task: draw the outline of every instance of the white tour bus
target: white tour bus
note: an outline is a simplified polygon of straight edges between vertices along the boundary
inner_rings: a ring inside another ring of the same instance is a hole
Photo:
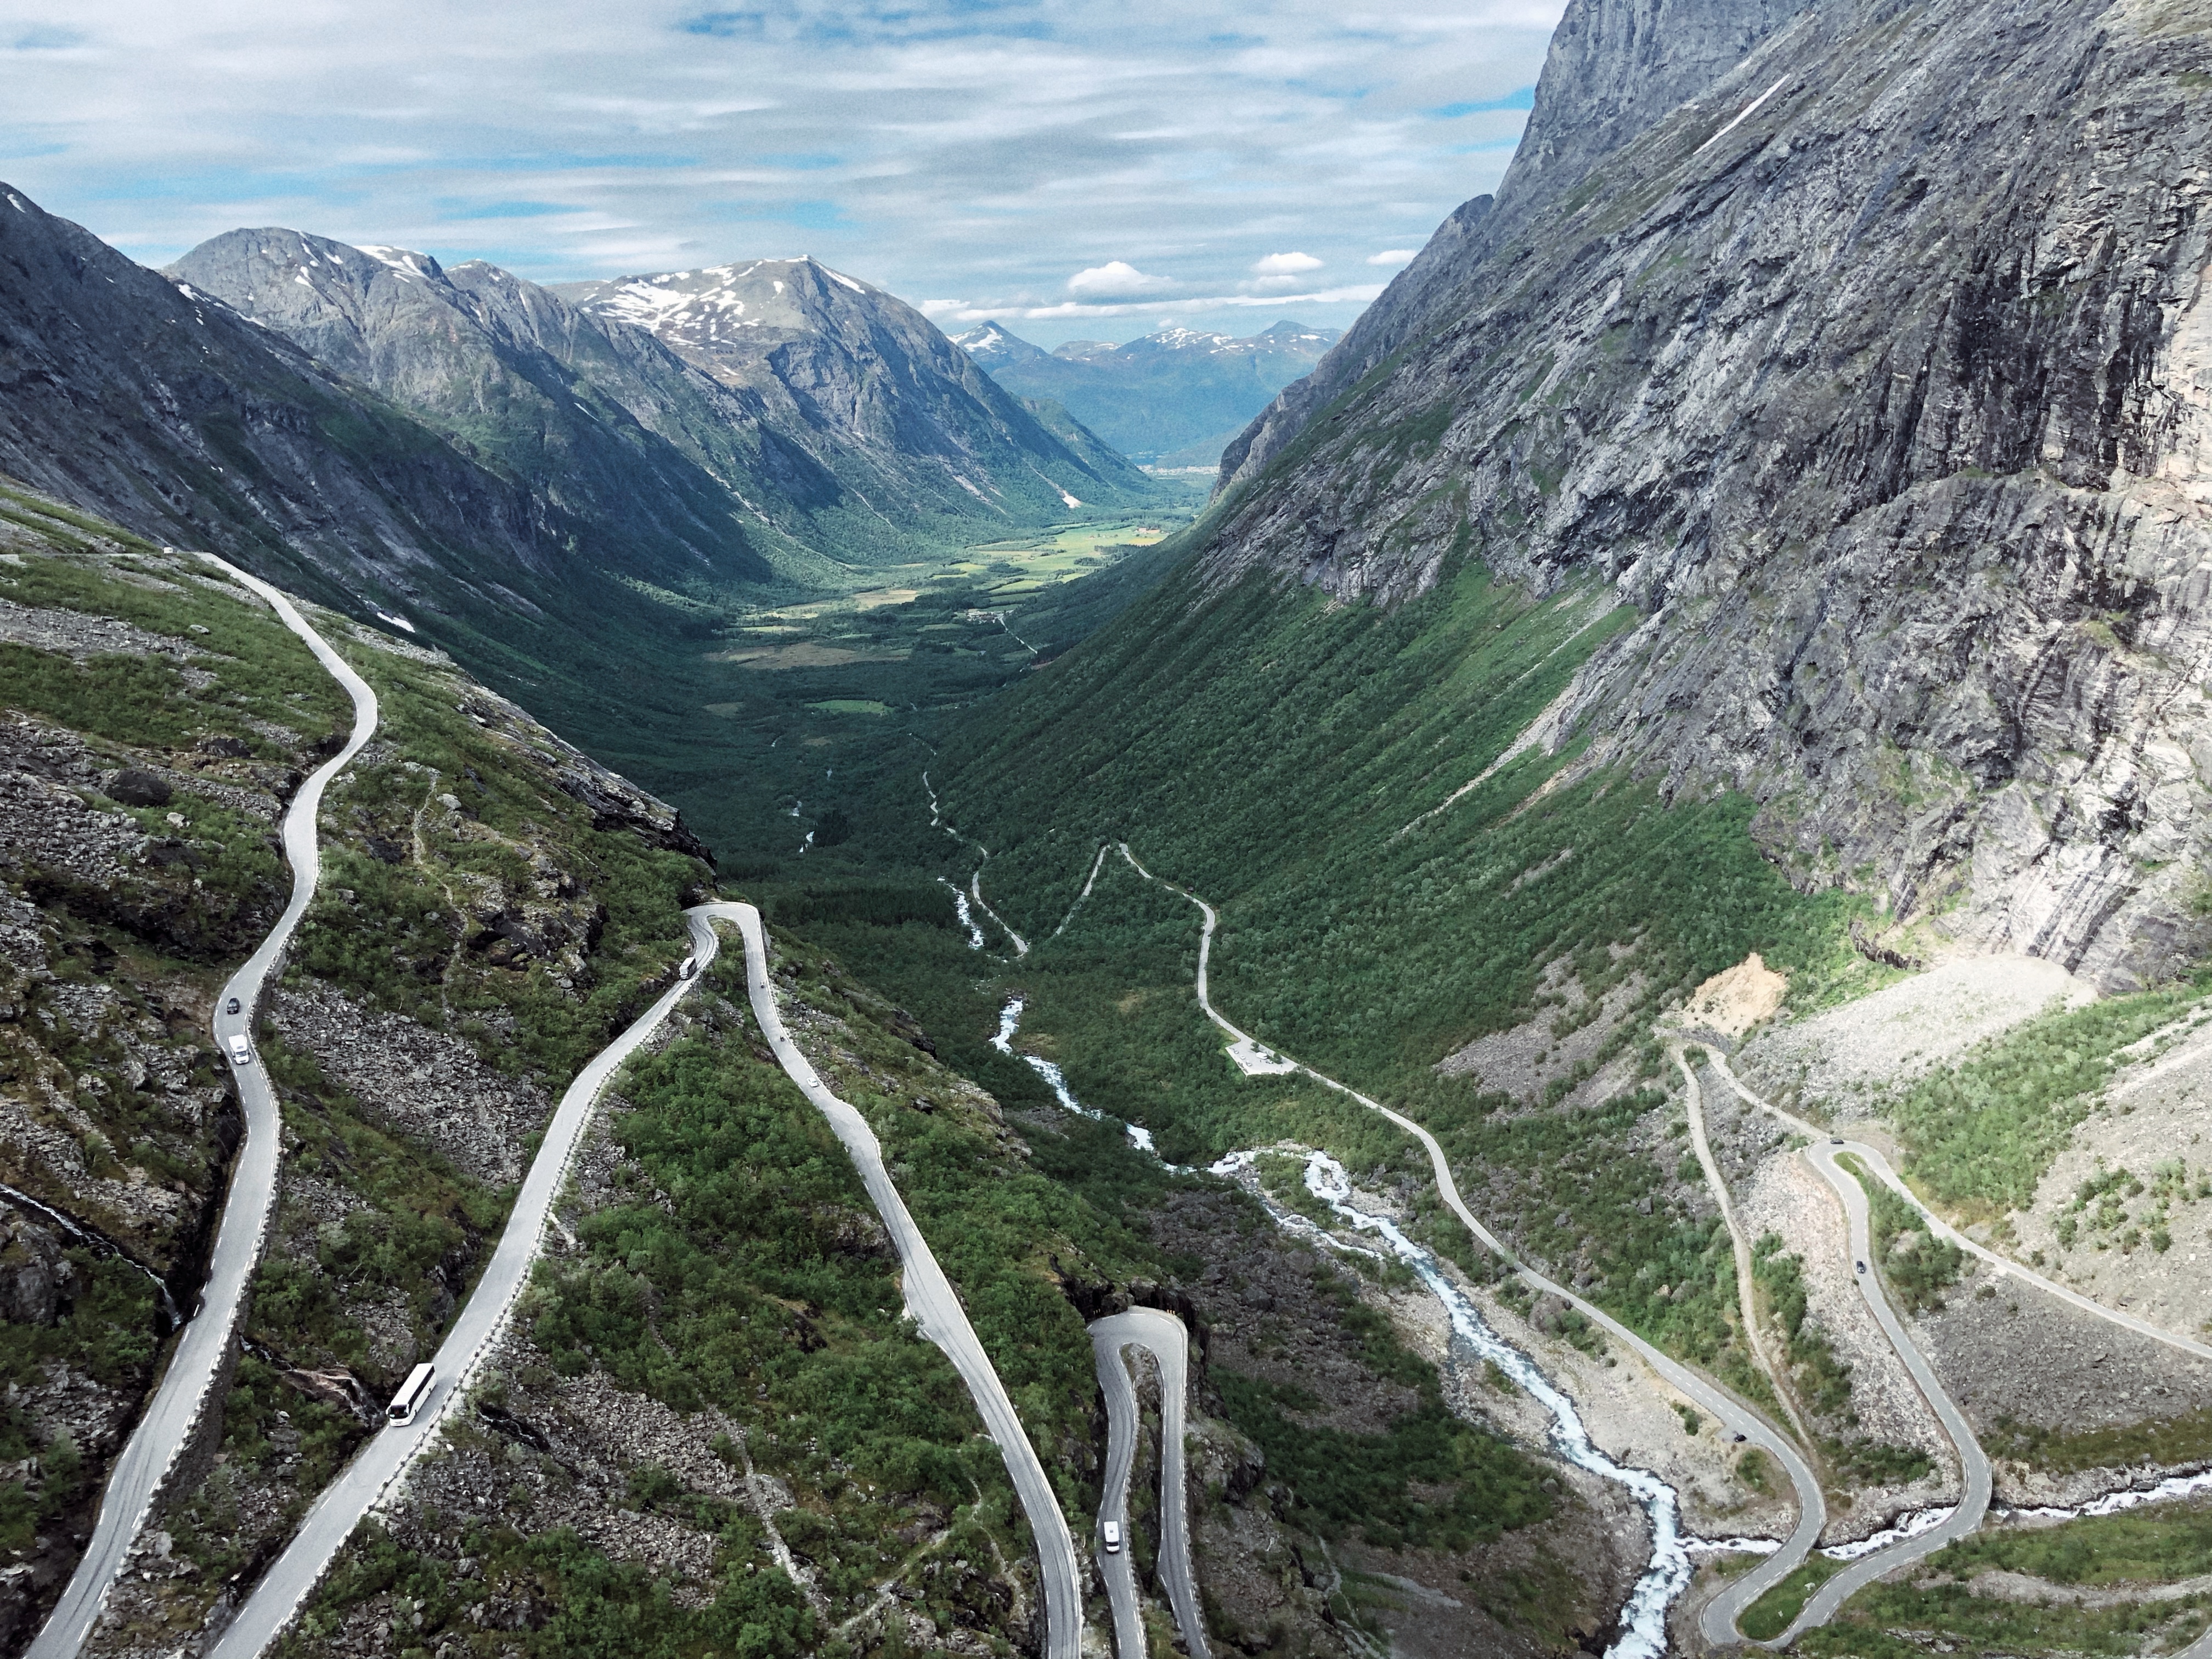
[[[434,1374],[434,1366],[427,1361],[415,1366],[389,1406],[387,1417],[392,1425],[404,1425],[412,1422],[418,1409],[428,1395]]]
[[[243,1066],[252,1064],[252,1054],[247,1039],[243,1034],[234,1034],[228,1040],[228,1047],[230,1060],[234,1066]]]
[[[1106,1552],[1109,1553],[1119,1553],[1121,1547],[1121,1530],[1119,1522],[1112,1520],[1106,1520],[1102,1522],[1102,1535]]]

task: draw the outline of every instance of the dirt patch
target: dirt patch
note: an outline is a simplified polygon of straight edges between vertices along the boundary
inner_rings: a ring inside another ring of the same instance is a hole
[[[2051,962],[2015,955],[1956,959],[1841,1006],[1802,1020],[1779,1019],[1746,1046],[1735,1066],[1749,1085],[1773,1099],[1787,1096],[1817,1111],[1856,1113],[1850,1097],[1911,1079],[2053,1006],[2078,1006],[2095,1000],[2094,988]]]
[[[1786,977],[1766,968],[1759,953],[1753,952],[1742,962],[1705,981],[1694,991],[1680,1013],[1685,1025],[1705,1029],[1732,1040],[1740,1037],[1778,1011],[1789,985]]]

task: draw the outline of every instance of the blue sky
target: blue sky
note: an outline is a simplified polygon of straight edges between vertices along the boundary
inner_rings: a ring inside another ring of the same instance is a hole
[[[1046,345],[1074,337],[1124,338],[1171,323],[1249,333],[1284,316],[1341,326],[1457,203],[1494,185],[1513,153],[1560,0],[1417,0],[1370,11],[1297,0],[1232,5],[1136,0],[878,0],[878,3],[488,3],[482,0],[208,0],[188,8],[143,0],[0,0],[0,178],[152,264],[236,225],[273,225],[498,263],[538,281],[615,276],[808,252],[920,304],[951,331],[991,315]]]

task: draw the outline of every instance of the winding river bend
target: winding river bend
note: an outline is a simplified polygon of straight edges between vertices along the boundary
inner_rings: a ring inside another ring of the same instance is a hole
[[[1619,1616],[1622,1632],[1607,1650],[1607,1659],[1656,1659],[1668,1652],[1667,1611],[1691,1580],[1692,1567],[1680,1522],[1679,1496],[1671,1486],[1650,1471],[1619,1462],[1595,1446],[1572,1401],[1525,1353],[1494,1333],[1464,1292],[1443,1273],[1431,1253],[1407,1237],[1390,1218],[1362,1210],[1352,1202],[1350,1178],[1340,1163],[1326,1153],[1304,1148],[1305,1187],[1353,1231],[1378,1237],[1390,1255],[1408,1266],[1446,1310],[1454,1338],[1480,1358],[1493,1363],[1552,1415],[1551,1444],[1565,1460],[1625,1489],[1645,1512],[1652,1534],[1650,1560]],[[1351,1249],[1303,1217],[1269,1204],[1270,1212],[1285,1229],[1307,1234],[1339,1250]],[[1240,1151],[1213,1164],[1210,1173],[1232,1176],[1257,1158],[1255,1152]]]

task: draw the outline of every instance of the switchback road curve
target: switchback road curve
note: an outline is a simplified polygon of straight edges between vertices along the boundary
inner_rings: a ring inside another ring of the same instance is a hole
[[[1886,1573],[1918,1559],[1978,1528],[1987,1511],[1992,1493],[1992,1469],[1967,1423],[1904,1328],[1878,1279],[1870,1236],[1869,1204],[1859,1181],[1838,1164],[1838,1154],[1849,1151],[1864,1158],[1864,1149],[1840,1146],[1824,1138],[1808,1149],[1808,1157],[1842,1200],[1848,1221],[1849,1245],[1856,1263],[1867,1263],[1866,1271],[1853,1273],[1863,1296],[1952,1442],[1960,1466],[1963,1496],[1954,1513],[1935,1528],[1856,1561],[1812,1595],[1792,1625],[1769,1646],[1784,1647],[1807,1629],[1826,1623],[1853,1593]]]
[[[254,1659],[293,1618],[358,1524],[434,1437],[448,1407],[463,1395],[477,1369],[492,1352],[532,1272],[553,1207],[599,1094],[623,1063],[660,1027],[680,1000],[697,984],[720,947],[708,917],[731,907],[709,905],[684,912],[700,973],[672,984],[642,1016],[582,1069],[560,1098],[489,1263],[434,1356],[435,1380],[411,1423],[381,1427],[311,1509],[286,1549],[256,1587],[209,1654],[209,1659]]]
[[[1878,1150],[1855,1143],[1848,1148],[1864,1162],[1872,1174],[1911,1206],[1927,1221],[1934,1235],[1986,1261],[2002,1273],[2028,1284],[2083,1311],[2197,1358],[2212,1360],[2212,1346],[2125,1312],[2104,1305],[1987,1248],[1963,1234],[1929,1207],[1900,1178]],[[1745,1102],[1769,1114],[1817,1144],[1829,1139],[1829,1133],[1757,1095],[1737,1079],[1718,1050],[1707,1047],[1711,1065]]]
[[[1531,1289],[1556,1296],[1636,1354],[1667,1383],[1696,1403],[1729,1431],[1776,1459],[1790,1480],[1799,1507],[1799,1522],[1780,1549],[1734,1582],[1706,1605],[1700,1622],[1705,1638],[1711,1646],[1731,1645],[1742,1641],[1735,1624],[1744,1608],[1805,1561],[1826,1523],[1825,1499],[1814,1473],[1794,1443],[1757,1411],[1715,1382],[1668,1356],[1606,1312],[1524,1264],[1474,1216],[1463,1200],[1441,1146],[1422,1125],[1309,1066],[1281,1057],[1300,1073],[1376,1112],[1417,1139],[1427,1152],[1438,1194],[1473,1236],[1508,1264]],[[1239,1045],[1260,1046],[1213,1008],[1208,994],[1207,967],[1217,916],[1211,905],[1178,885],[1160,882],[1200,908],[1204,921],[1195,989],[1206,1018]],[[1144,878],[1159,882],[1122,845],[1123,854]]]
[[[245,1139],[238,1153],[197,1313],[185,1325],[166,1371],[108,1477],[92,1539],[57,1605],[28,1651],[29,1659],[73,1659],[88,1635],[177,1456],[190,1442],[228,1354],[274,1201],[280,1164],[280,1118],[264,1070],[257,1063],[232,1066],[245,1116]],[[225,983],[217,1002],[212,1034],[228,1061],[229,1038],[250,1035],[260,993],[313,896],[320,872],[317,830],[320,802],[329,781],[353,760],[376,729],[380,712],[374,690],[314,631],[283,592],[209,553],[199,556],[266,602],[348,693],[355,712],[347,744],[305,780],[283,817],[280,839],[294,875],[292,896],[277,923],[248,961]],[[234,996],[242,1010],[234,1017],[221,1012]]]
[[[1188,1333],[1181,1319],[1157,1309],[1134,1308],[1090,1325],[1096,1368],[1109,1412],[1109,1456],[1100,1520],[1120,1522],[1125,1544],[1119,1553],[1101,1554],[1100,1562],[1115,1616],[1119,1659],[1146,1659],[1147,1650],[1137,1601],[1129,1549],[1127,1495],[1133,1466],[1138,1415],[1135,1389],[1122,1353],[1130,1346],[1142,1346],[1155,1357],[1160,1370],[1162,1401],[1160,1491],[1161,1544],[1158,1569],[1191,1659],[1210,1659],[1194,1577],[1188,1528],[1185,1443],[1188,1386]]]
[[[701,908],[708,915],[736,922],[744,939],[750,999],[757,1020],[782,1068],[825,1118],[850,1155],[899,1255],[906,1305],[924,1336],[946,1352],[969,1388],[988,1432],[999,1447],[1038,1548],[1048,1620],[1047,1659],[1081,1659],[1083,1626],[1079,1563],[1071,1530],[1031,1443],[957,1296],[908,1211],[884,1165],[879,1144],[862,1114],[830,1091],[789,1036],[779,1016],[769,977],[764,936],[759,912],[749,903],[722,903]]]

